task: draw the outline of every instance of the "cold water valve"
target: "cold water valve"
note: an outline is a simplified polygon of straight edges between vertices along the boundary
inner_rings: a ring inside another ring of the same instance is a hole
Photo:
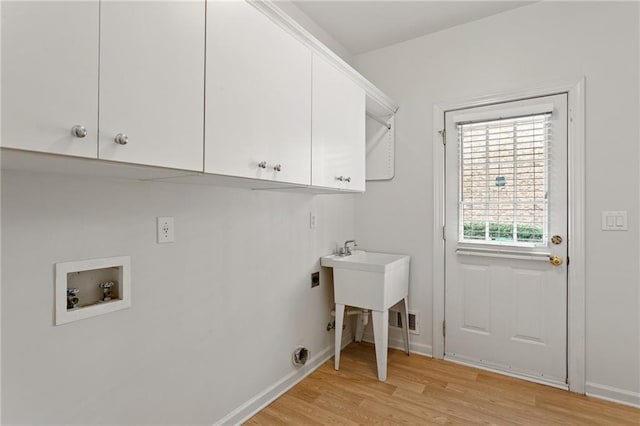
[[[103,298],[99,301],[106,302],[111,300],[112,292],[111,288],[114,286],[114,282],[110,281],[108,282],[100,283],[99,286],[103,291]]]
[[[67,288],[67,310],[75,309],[78,307],[79,301],[79,297],[77,296],[80,290],[79,288]]]

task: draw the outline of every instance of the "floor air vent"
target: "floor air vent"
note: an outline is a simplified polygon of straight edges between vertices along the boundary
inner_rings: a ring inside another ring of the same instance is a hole
[[[396,328],[402,328],[403,320],[402,316],[400,312],[395,310],[389,310],[389,326]],[[415,334],[419,334],[418,323],[418,313],[415,311],[409,311],[408,315],[409,319],[409,329],[410,333]]]

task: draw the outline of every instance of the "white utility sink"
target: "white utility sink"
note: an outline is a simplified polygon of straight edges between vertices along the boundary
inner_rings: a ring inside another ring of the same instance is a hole
[[[321,258],[321,265],[333,268],[334,288],[334,297],[336,308],[335,340],[336,344],[335,355],[335,370],[339,368],[342,328],[345,306],[353,306],[371,310],[372,314],[378,373],[378,378],[382,381],[386,380],[387,353],[388,343],[388,309],[400,302],[400,309],[402,316],[403,336],[407,353],[409,353],[407,302],[410,257],[406,255],[368,252],[357,250],[348,256],[330,255]]]
[[[321,266],[334,268],[334,301],[341,304],[379,311],[387,310],[408,294],[408,278],[410,257],[405,255],[368,252],[356,250],[349,256],[330,255],[321,258]]]
[[[410,257],[406,255],[382,253],[368,252],[360,250],[354,250],[351,255],[346,256],[334,255],[324,256],[321,260],[322,266],[343,268],[375,272],[383,272],[389,269],[398,267],[402,264],[409,262]]]

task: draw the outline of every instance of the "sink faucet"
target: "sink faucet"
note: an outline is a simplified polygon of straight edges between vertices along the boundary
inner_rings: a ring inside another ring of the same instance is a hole
[[[356,240],[348,240],[346,241],[345,241],[344,245],[345,246],[340,249],[340,255],[344,256],[348,256],[352,254],[352,247],[355,248],[357,245]],[[350,244],[353,244],[351,248]]]

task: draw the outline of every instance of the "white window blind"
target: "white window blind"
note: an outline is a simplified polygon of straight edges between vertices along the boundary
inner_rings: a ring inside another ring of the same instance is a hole
[[[460,164],[459,217],[459,242],[479,242],[510,245],[541,245],[547,243],[548,208],[548,185],[550,129],[550,113],[478,122],[458,123]]]

